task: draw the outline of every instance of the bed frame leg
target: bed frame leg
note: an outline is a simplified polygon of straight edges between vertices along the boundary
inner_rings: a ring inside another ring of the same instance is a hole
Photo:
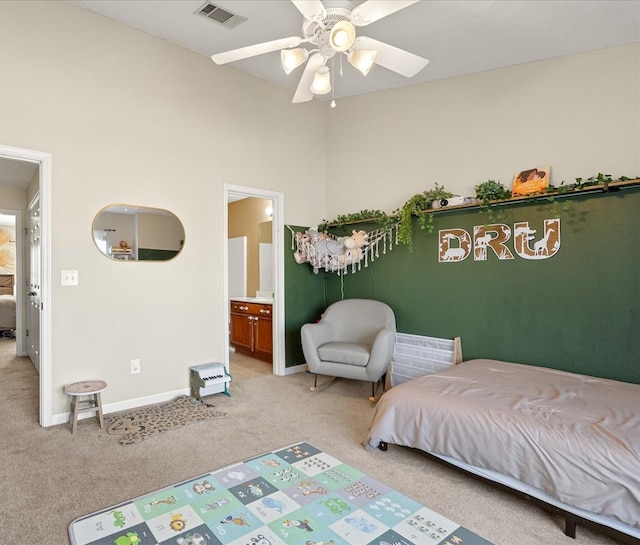
[[[576,521],[568,518],[565,518],[565,532],[564,532],[567,536],[575,539],[576,535]]]
[[[382,451],[387,451],[388,449],[388,443],[384,442],[380,442],[379,446],[377,447]]]

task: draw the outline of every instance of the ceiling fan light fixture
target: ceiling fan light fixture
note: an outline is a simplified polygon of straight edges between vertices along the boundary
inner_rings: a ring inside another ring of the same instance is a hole
[[[365,76],[367,76],[375,61],[377,54],[377,50],[367,50],[359,49],[357,50],[351,50],[347,56],[348,62],[357,69]]]
[[[348,50],[353,44],[356,37],[356,33],[354,25],[348,21],[339,21],[331,29],[329,37],[329,42],[332,48],[337,51],[340,52]]]
[[[325,64],[324,66],[320,66],[316,72],[310,89],[312,93],[317,95],[326,94],[331,91],[331,85],[329,69]]]
[[[301,48],[294,49],[285,49],[281,51],[281,61],[284,72],[288,75],[296,68],[306,62],[308,58],[308,53],[307,49]]]

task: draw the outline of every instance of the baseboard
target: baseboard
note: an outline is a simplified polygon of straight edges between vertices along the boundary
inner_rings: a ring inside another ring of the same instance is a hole
[[[298,373],[305,372],[306,370],[306,365],[304,364],[299,364],[301,365],[293,366],[285,368],[285,372],[284,374],[285,376]]]
[[[179,396],[184,395],[190,395],[189,387],[184,389],[138,398],[107,404],[103,404],[103,413],[107,414],[167,401],[174,399]],[[53,415],[52,425],[56,425],[69,423],[70,412],[67,412]],[[89,412],[79,414],[77,419],[81,420],[87,418],[95,418],[95,413]]]
[[[138,398],[107,404],[103,404],[103,413],[107,414],[162,402],[168,401],[182,395],[190,395],[190,388],[184,389]],[[56,425],[69,423],[70,412],[60,413],[52,416],[52,425]],[[285,376],[306,371],[306,364],[301,364],[294,366],[285,368]],[[79,421],[86,418],[94,418],[96,414],[89,412],[78,414]]]

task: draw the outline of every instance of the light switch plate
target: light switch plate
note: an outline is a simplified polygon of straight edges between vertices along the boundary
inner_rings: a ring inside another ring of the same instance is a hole
[[[61,270],[61,286],[78,286],[78,270]]]

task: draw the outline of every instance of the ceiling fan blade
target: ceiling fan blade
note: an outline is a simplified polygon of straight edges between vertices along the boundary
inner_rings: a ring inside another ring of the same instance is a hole
[[[421,0],[368,0],[353,9],[351,13],[351,22],[356,26],[366,26],[380,19],[420,1]]]
[[[321,0],[291,0],[295,6],[302,14],[306,19],[311,20],[320,20],[326,16],[326,11],[323,4],[322,4]]]
[[[224,64],[263,54],[283,49],[297,46],[305,40],[301,37],[293,36],[292,37],[284,38],[240,48],[212,55],[211,57],[214,62],[219,65]]]
[[[398,73],[408,78],[413,77],[429,63],[429,60],[394,46],[363,36],[359,36],[354,43],[354,49],[376,50],[377,54],[374,62],[390,70]]]
[[[309,59],[300,80],[292,101],[292,103],[297,103],[306,102],[312,100],[314,96],[310,89],[314,79],[315,74],[319,67],[323,65],[325,61],[324,57],[318,54],[314,54]]]

